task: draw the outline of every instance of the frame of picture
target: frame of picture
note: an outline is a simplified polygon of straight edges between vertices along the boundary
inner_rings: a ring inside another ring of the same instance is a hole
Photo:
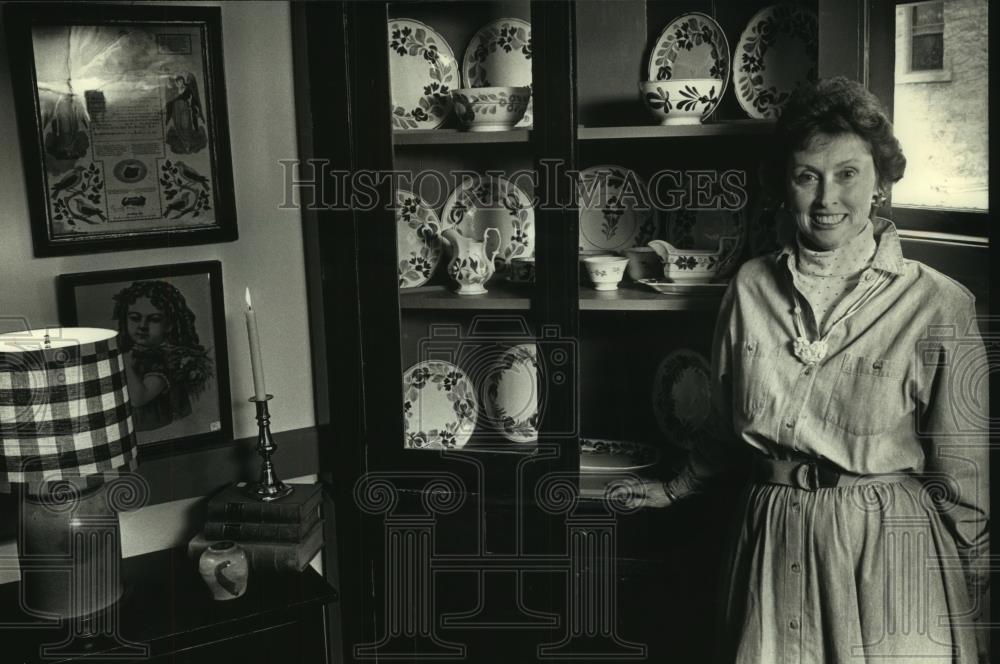
[[[119,344],[125,358],[135,428],[141,457],[161,457],[233,441],[233,430],[221,264],[218,260],[60,275],[57,279],[59,315],[62,325],[116,329],[119,333]]]
[[[231,241],[238,238],[224,77],[220,8],[167,5],[143,6],[79,3],[10,3],[3,6],[10,62],[28,63],[10,68],[24,166],[34,250],[37,257]]]

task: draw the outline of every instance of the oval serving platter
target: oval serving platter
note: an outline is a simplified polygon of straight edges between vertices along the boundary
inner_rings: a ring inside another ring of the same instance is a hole
[[[656,221],[652,209],[641,210],[641,202],[645,195],[646,183],[630,169],[615,165],[598,165],[581,170],[578,194],[579,220],[579,250],[581,254],[619,251],[636,246],[644,245],[656,236]],[[633,191],[633,187],[640,188],[642,192]]]
[[[457,227],[464,236],[476,241],[481,241],[487,228],[496,228],[501,234],[500,248],[495,258],[497,274],[506,273],[511,259],[522,256],[529,257],[534,255],[534,216],[531,198],[514,183],[501,176],[479,176],[466,179],[451,192],[442,210],[441,224]]]
[[[460,85],[456,58],[448,42],[432,28],[418,21],[407,18],[398,18],[388,21],[388,40],[393,128],[402,130],[433,129],[442,125],[450,113],[453,105],[451,90]]]
[[[531,35],[530,22],[516,18],[501,18],[486,24],[477,31],[467,46],[462,59],[462,80],[467,88],[498,86],[532,86]],[[530,98],[524,116],[514,125],[518,128],[531,127],[533,110]]]
[[[801,85],[816,80],[818,68],[818,24],[815,12],[805,6],[781,4],[764,7],[753,16],[741,34],[735,49],[733,65],[734,84],[739,104],[752,119],[773,119],[778,117],[793,91]]]
[[[683,449],[691,449],[711,410],[710,364],[702,354],[690,349],[679,349],[668,354],[660,363],[654,377],[652,393],[653,410],[660,429],[672,444]]]
[[[450,449],[463,447],[471,437],[476,425],[478,406],[475,387],[471,379],[456,365],[442,360],[428,360],[413,365],[403,373],[404,409],[404,447],[408,449]]]

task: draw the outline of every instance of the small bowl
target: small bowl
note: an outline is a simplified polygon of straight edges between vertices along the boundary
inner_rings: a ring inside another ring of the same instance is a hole
[[[510,270],[507,277],[510,282],[522,284],[534,283],[535,279],[535,257],[513,257],[510,262]]]
[[[626,248],[625,253],[628,260],[627,273],[630,278],[635,281],[642,279],[653,279],[660,278],[663,273],[663,262],[657,254],[655,250],[647,246]]]
[[[455,113],[464,130],[474,132],[503,131],[512,129],[523,118],[531,96],[530,87],[491,87],[463,88],[452,91]]]
[[[720,101],[723,81],[719,79],[675,79],[663,81],[640,82],[640,93],[646,106],[662,125],[700,124],[713,112]]]
[[[583,262],[589,277],[593,283],[595,289],[601,291],[616,290],[623,277],[625,269],[628,263],[628,258],[608,255],[584,257]]]

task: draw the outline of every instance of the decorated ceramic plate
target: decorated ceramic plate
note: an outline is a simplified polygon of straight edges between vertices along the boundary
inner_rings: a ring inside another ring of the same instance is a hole
[[[716,294],[720,295],[725,292],[729,282],[711,282],[681,283],[659,279],[639,279],[637,282],[662,294],[671,295]]]
[[[664,212],[663,221],[667,241],[679,249],[718,249],[721,238],[728,237],[744,237],[745,216],[743,210],[706,209],[702,210],[681,209]]]
[[[478,405],[473,381],[455,364],[440,360],[428,360],[412,366],[403,373],[404,407],[404,447],[410,449],[443,449],[463,447],[468,441],[476,427]]]
[[[442,253],[440,234],[443,229],[435,212],[418,196],[410,191],[399,189],[396,192],[396,220],[399,288],[410,288],[423,285],[428,281],[439,263]]]
[[[578,190],[579,218],[579,249],[582,255],[587,253],[621,251],[628,248],[644,244],[655,237],[656,226],[652,210],[642,210],[641,202],[645,196],[646,183],[631,170],[616,165],[601,165],[587,168],[580,172],[580,186]]]
[[[483,403],[485,412],[492,422],[492,427],[511,442],[526,443],[537,441],[538,433],[539,393],[537,351],[534,344],[520,344],[504,351],[489,374],[484,384]]]
[[[460,86],[456,60],[453,51],[445,39],[430,27],[414,19],[401,18],[388,21],[388,39],[393,127],[399,129],[431,129],[439,127],[444,122],[451,110],[453,104],[451,90]]]
[[[816,80],[818,64],[818,25],[815,12],[799,5],[782,4],[766,7],[755,14],[741,34],[735,50],[733,63],[734,85],[739,103],[751,118],[765,119],[778,117],[791,94],[799,85]]]
[[[659,461],[660,455],[659,450],[649,445],[635,442],[588,438],[580,438],[580,473],[597,473],[634,470],[650,467]]]
[[[463,56],[462,73],[465,87],[516,86],[532,86],[531,37],[531,25],[526,21],[515,18],[503,18],[491,22],[480,28],[470,41]],[[532,123],[532,103],[530,99],[525,114],[515,127],[530,127]]]
[[[647,72],[649,81],[659,81],[679,79],[699,79],[716,78],[722,81],[718,97],[723,96],[730,78],[730,49],[723,30],[714,19],[703,13],[693,12],[679,16],[668,24],[661,32],[650,54]]]
[[[481,176],[464,180],[462,184],[451,192],[442,210],[441,225],[456,226],[463,235],[475,241],[482,241],[487,228],[496,228],[501,234],[500,246],[496,258],[497,273],[506,273],[511,259],[518,256],[534,256],[534,223],[532,201],[523,191],[512,182],[500,176]]]
[[[710,411],[711,388],[709,363],[703,355],[690,349],[681,349],[670,353],[661,362],[655,374],[653,386],[653,409],[660,429],[675,446],[690,450]]]

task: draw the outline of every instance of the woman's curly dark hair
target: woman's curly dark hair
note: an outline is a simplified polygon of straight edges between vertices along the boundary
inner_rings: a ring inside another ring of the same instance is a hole
[[[127,320],[129,307],[142,297],[147,297],[153,305],[164,314],[167,324],[167,344],[192,348],[200,348],[200,342],[195,326],[195,316],[188,306],[184,297],[176,287],[164,281],[136,281],[113,296],[115,303],[112,316],[118,321],[118,326],[121,337],[122,352],[127,352],[134,344],[127,332]]]
[[[903,178],[906,161],[900,145],[893,133],[892,125],[879,100],[859,83],[843,77],[833,77],[797,89],[791,96],[776,125],[773,149],[763,165],[763,184],[767,195],[775,201],[784,201],[786,196],[786,168],[793,152],[806,148],[817,134],[837,135],[855,134],[870,147],[879,187],[886,188]]]

